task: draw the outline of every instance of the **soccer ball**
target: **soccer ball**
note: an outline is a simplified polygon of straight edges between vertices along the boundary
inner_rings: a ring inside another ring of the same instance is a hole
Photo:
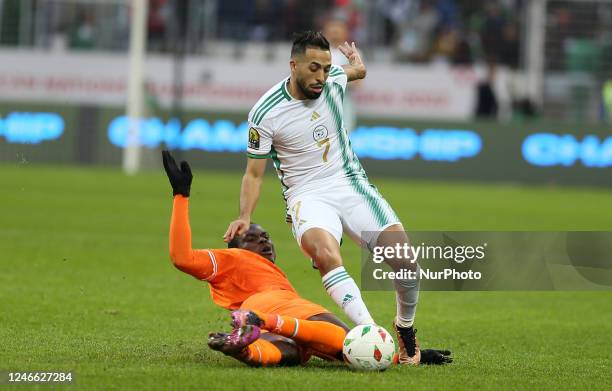
[[[381,326],[372,324],[368,325],[359,325],[349,331],[344,340],[343,347],[343,358],[350,368],[357,370],[384,370],[392,364],[395,351],[395,343],[391,334]]]

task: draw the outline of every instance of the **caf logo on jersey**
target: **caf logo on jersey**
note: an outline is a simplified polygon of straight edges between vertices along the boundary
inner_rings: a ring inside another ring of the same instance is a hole
[[[326,127],[322,125],[319,125],[314,129],[313,133],[313,137],[316,142],[318,142],[327,138],[328,136],[328,131]]]
[[[255,128],[251,127],[249,130],[249,147],[252,149],[259,149],[260,145],[260,136],[258,132]]]

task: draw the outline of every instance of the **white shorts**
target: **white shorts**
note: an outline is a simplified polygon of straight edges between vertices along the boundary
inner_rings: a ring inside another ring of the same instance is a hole
[[[292,232],[300,246],[302,235],[311,228],[321,228],[333,235],[336,240],[340,243],[343,231],[361,246],[371,249],[376,245],[379,232],[394,224],[400,224],[400,220],[391,207],[374,186],[365,180],[361,180],[357,183],[352,183],[347,179],[333,182],[329,185],[325,185],[313,190],[295,195],[288,200],[288,213],[291,218]]]

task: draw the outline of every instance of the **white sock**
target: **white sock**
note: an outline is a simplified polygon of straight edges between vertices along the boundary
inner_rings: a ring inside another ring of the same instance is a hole
[[[396,324],[401,327],[411,327],[414,321],[419,294],[419,280],[408,280],[410,279],[402,280],[397,279],[393,281],[396,292],[396,299],[397,309]],[[417,267],[417,274],[418,272],[418,265]]]
[[[337,305],[341,307],[348,317],[357,325],[366,324],[373,324],[375,323],[368,310],[361,296],[360,290],[355,282],[347,272],[344,267],[341,266],[326,273],[322,278],[323,285],[328,293]]]

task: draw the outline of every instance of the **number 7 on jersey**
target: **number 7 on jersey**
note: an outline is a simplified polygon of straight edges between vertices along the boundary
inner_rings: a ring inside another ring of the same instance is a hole
[[[324,162],[327,162],[327,157],[330,147],[330,143],[329,138],[325,138],[325,139],[318,141],[317,144],[320,147],[325,146],[325,147],[322,158]]]

